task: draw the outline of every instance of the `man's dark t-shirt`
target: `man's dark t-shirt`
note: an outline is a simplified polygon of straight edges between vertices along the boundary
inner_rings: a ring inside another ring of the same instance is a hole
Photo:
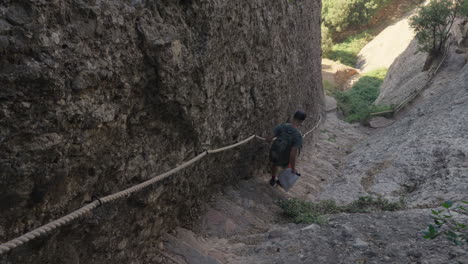
[[[299,149],[302,147],[302,136],[300,132],[297,128],[293,127],[291,123],[285,123],[275,127],[273,131],[276,138],[277,138],[270,149],[270,159],[275,165],[284,167],[288,166],[290,156],[291,148],[295,147]],[[276,141],[282,141],[284,146],[279,146],[282,144]]]

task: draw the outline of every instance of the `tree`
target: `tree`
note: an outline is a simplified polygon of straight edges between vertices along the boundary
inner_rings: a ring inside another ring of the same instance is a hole
[[[410,26],[416,30],[416,38],[418,41],[420,46],[420,50],[428,52],[432,55],[437,55],[441,53],[450,35],[450,31],[457,16],[464,11],[462,7],[466,5],[467,0],[432,0],[428,5],[421,8],[417,15],[416,15],[410,19]]]

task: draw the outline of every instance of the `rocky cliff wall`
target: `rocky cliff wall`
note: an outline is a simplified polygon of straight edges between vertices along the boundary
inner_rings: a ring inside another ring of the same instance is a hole
[[[165,171],[207,149],[223,146],[257,133],[265,133],[275,124],[284,120],[297,108],[305,109],[310,115],[304,130],[314,125],[322,108],[323,97],[320,72],[320,1],[254,0],[222,1],[170,0],[62,1],[4,0],[0,2],[0,181],[0,241],[4,242],[81,206],[94,195],[102,196],[121,190]],[[265,162],[265,145],[252,143],[245,147],[207,158],[200,163],[132,197],[98,209],[92,214],[47,236],[19,248],[7,256],[0,256],[0,263],[146,263],[157,260],[155,247],[160,234],[192,217],[196,212],[198,202],[208,196],[214,185],[230,183],[253,175]]]
[[[397,57],[389,69],[380,89],[380,93],[374,104],[383,105],[397,105],[405,100],[414,92],[427,83],[430,77],[430,71],[423,71],[424,65],[428,54],[425,52],[418,51],[418,43],[416,39],[413,39],[403,53]]]

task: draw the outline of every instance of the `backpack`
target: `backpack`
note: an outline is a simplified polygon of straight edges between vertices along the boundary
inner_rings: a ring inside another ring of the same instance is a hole
[[[281,165],[288,165],[290,152],[293,142],[293,134],[291,133],[286,133],[291,131],[290,130],[286,130],[278,136],[272,144],[271,146],[270,153],[271,160],[275,163],[279,163]]]

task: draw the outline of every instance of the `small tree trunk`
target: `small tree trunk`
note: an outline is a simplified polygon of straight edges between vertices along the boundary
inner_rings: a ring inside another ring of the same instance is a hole
[[[422,70],[423,72],[429,70],[436,59],[440,53],[435,50],[431,50],[429,53]]]

